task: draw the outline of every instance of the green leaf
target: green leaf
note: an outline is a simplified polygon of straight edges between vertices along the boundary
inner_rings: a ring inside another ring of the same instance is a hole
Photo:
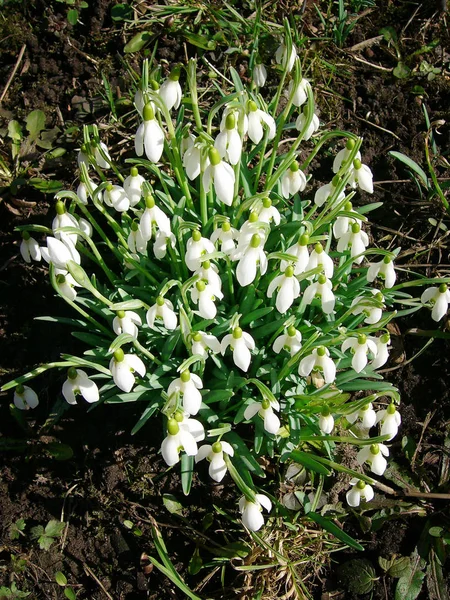
[[[171,514],[175,514],[179,516],[183,516],[183,508],[182,504],[178,501],[174,495],[170,494],[163,494],[163,503],[166,508]]]
[[[116,21],[131,20],[133,17],[133,10],[130,4],[119,3],[112,7],[111,12],[111,16],[112,20]]]
[[[44,112],[40,110],[34,110],[27,116],[26,121],[26,127],[29,133],[30,140],[32,141],[36,140],[39,136],[40,132],[45,128],[45,122],[46,118]]]
[[[47,525],[45,529],[45,534],[46,536],[55,537],[59,537],[61,536],[66,524],[63,522],[55,520],[50,520]]]
[[[359,551],[363,551],[364,547],[346,533],[338,526],[330,520],[314,512],[309,512],[305,517],[312,520],[348,546]]]
[[[188,456],[187,454],[183,454],[181,458],[181,479],[183,492],[186,496],[189,495],[192,483],[193,474],[194,470],[194,456]]]
[[[391,564],[388,569],[388,574],[395,578],[400,578],[410,569],[411,565],[409,557],[400,557],[397,559],[393,560]]]
[[[396,151],[390,151],[389,154],[403,163],[414,172],[418,175],[424,186],[427,188],[429,187],[429,183],[428,178],[426,174],[420,166],[413,160],[404,154],[400,152]]]
[[[55,194],[65,188],[65,184],[58,180],[46,180],[39,177],[33,177],[28,180],[29,185],[38,190],[44,193],[49,194]]]
[[[8,123],[8,135],[13,141],[14,142],[20,142],[20,141],[23,137],[23,135],[21,126],[18,121],[12,120]]]
[[[159,398],[150,403],[144,411],[139,420],[133,428],[130,435],[135,435],[145,424],[149,418],[153,415],[159,406],[160,402]]]
[[[353,559],[340,566],[339,570],[339,578],[346,588],[353,594],[361,595],[370,593],[374,587],[374,582],[377,578],[372,563],[366,559]]]
[[[152,36],[150,32],[139,32],[125,45],[124,50],[125,53],[132,53],[137,52],[140,50],[151,40]]]
[[[117,350],[123,345],[130,343],[132,343],[134,340],[133,336],[127,333],[122,333],[112,342],[108,350],[108,354],[112,354]]]
[[[188,571],[190,575],[196,575],[201,569],[203,565],[203,562],[199,552],[199,548],[197,547],[194,552],[189,562],[188,569]]]
[[[394,45],[397,44],[398,40],[396,32],[394,28],[390,26],[389,26],[382,28],[379,33],[382,35],[387,42],[393,42]]]
[[[64,594],[68,600],[76,600],[76,595],[73,589],[69,587],[64,589]]]
[[[77,24],[79,16],[78,10],[74,9],[72,9],[68,11],[67,16],[67,21],[73,26],[75,26]]]
[[[290,453],[290,457],[295,461],[302,465],[311,471],[315,472],[322,475],[328,476],[331,472],[326,466],[315,460],[315,458],[306,452],[295,450]]]
[[[26,523],[24,519],[18,519],[16,522],[11,524],[9,528],[9,538],[12,540],[16,540],[20,538],[21,532],[23,532],[26,526]]]
[[[393,71],[394,76],[400,79],[404,79],[408,78],[411,74],[411,70],[406,64],[401,61],[399,61],[399,62]]]
[[[73,449],[67,444],[62,443],[58,442],[49,442],[43,446],[46,451],[57,460],[61,461],[70,460],[73,456]]]
[[[62,587],[64,587],[67,583],[67,579],[65,575],[60,571],[59,571],[55,573],[55,581]]]
[[[425,576],[424,570],[426,563],[419,555],[416,550],[411,557],[409,566],[403,573],[398,581],[395,593],[395,600],[414,600],[419,596]]]

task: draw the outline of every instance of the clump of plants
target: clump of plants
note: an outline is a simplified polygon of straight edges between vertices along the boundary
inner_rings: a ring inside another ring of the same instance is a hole
[[[389,359],[390,337],[387,325],[396,317],[430,305],[436,322],[445,315],[450,297],[447,278],[397,283],[394,252],[370,246],[367,215],[380,205],[365,202],[373,190],[372,171],[361,159],[362,140],[349,131],[321,131],[311,83],[304,75],[287,25],[272,67],[263,66],[255,49],[249,58],[253,81],[246,87],[232,68],[230,79],[199,97],[194,59],[187,64],[185,89],[180,65],[165,79],[145,61],[134,102],[141,121],[133,138],[135,155],[122,163],[112,159],[95,126],[84,127],[84,142],[78,153],[78,190],[57,192],[54,219],[50,228],[28,225],[22,228],[21,254],[26,262],[45,260],[48,264],[50,281],[57,294],[75,311],[73,320],[64,320],[88,347],[82,357],[65,354],[59,362],[43,365],[3,386],[3,390],[14,388],[14,405],[20,409],[36,408],[39,398],[27,383],[50,367],[67,370],[61,393],[68,403],[142,403],[143,411],[133,433],[155,419],[161,426],[161,455],[169,467],[180,468],[183,490],[188,495],[197,463],[208,460],[210,478],[219,483],[228,473],[240,492],[238,506],[243,524],[253,532],[264,526],[264,514],[289,514],[270,491],[261,456],[279,463],[294,461],[319,478],[314,501],[305,497],[303,508],[320,525],[328,523],[316,510],[325,479],[336,471],[351,477],[346,499],[351,508],[373,499],[375,486],[390,490],[373,478],[385,472],[389,448],[401,422],[398,391],[379,372]],[[310,167],[320,152],[335,153],[328,183],[319,186]],[[338,461],[342,443],[355,445],[358,468],[352,470]],[[268,68],[277,72],[280,81],[273,97],[267,101],[263,94]],[[424,285],[421,298],[402,291]],[[45,246],[35,237],[45,234]]]

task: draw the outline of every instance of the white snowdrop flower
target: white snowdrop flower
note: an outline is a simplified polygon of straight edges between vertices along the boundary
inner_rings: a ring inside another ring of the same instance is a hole
[[[231,334],[227,334],[222,340],[221,345],[221,353],[224,355],[229,345],[233,353],[233,361],[235,365],[245,372],[247,372],[251,361],[251,355],[250,350],[254,350],[255,347],[255,343],[252,337],[247,333],[242,331],[241,327],[235,327]]]
[[[202,158],[201,149],[198,144],[195,143],[185,150],[183,157],[183,165],[190,180],[196,179],[199,175],[201,171]],[[210,163],[209,158],[207,156],[204,168],[206,169]]]
[[[337,246],[338,252],[343,252],[350,249],[350,254],[356,264],[360,264],[363,260],[362,254],[369,244],[369,239],[366,233],[361,228],[360,223],[353,223],[347,233],[343,234],[339,239]]]
[[[322,346],[313,349],[312,353],[306,356],[300,361],[298,371],[299,375],[305,377],[309,376],[312,371],[319,371],[323,373],[325,381],[325,383],[330,384],[335,380],[336,374],[336,366],[331,358],[328,349]]]
[[[340,184],[340,178],[337,176],[335,176],[330,183],[324,185],[319,188],[316,192],[314,198],[314,203],[319,207],[323,206],[335,193]],[[332,205],[333,206],[340,204],[345,198],[345,194],[342,190],[338,197],[334,201]]]
[[[354,298],[351,305],[353,315],[364,314],[365,316],[364,322],[368,324],[376,324],[381,320],[382,316],[383,308],[376,304],[383,304],[384,300],[383,294],[374,288],[371,292],[373,296],[373,298],[361,296]]]
[[[291,51],[289,52],[284,40],[283,39],[275,54],[275,61],[289,72],[291,71],[294,65],[295,61],[297,57],[297,52],[296,48],[294,44],[292,44]]]
[[[383,444],[371,444],[363,447],[357,454],[357,461],[361,466],[366,462],[370,464],[371,470],[374,473],[379,476],[383,475],[387,467],[387,462],[385,457],[389,455],[389,449]]]
[[[229,113],[226,119],[226,125],[216,138],[214,145],[218,151],[221,158],[225,158],[232,165],[237,165],[240,161],[242,150],[242,140],[236,128],[236,125],[234,113]]]
[[[22,240],[20,246],[20,252],[23,259],[26,263],[31,263],[32,259],[36,261],[41,261],[41,251],[38,242],[26,231],[22,231]]]
[[[309,234],[302,234],[299,239],[297,243],[287,249],[285,253],[296,257],[294,265],[294,274],[297,276],[301,274],[307,270],[307,266],[309,262],[309,250],[308,252]],[[283,260],[280,264],[280,269],[285,270],[289,264],[288,262]]]
[[[348,139],[345,148],[338,152],[334,160],[333,165],[333,172],[338,173],[344,163],[348,161],[353,150],[355,143],[354,139]],[[359,151],[356,154],[355,159],[361,160],[361,155]],[[347,170],[351,169],[354,167],[351,165],[347,165]]]
[[[222,114],[221,122],[219,128],[222,132],[226,127],[226,121],[229,114],[233,114],[235,120],[235,124],[236,128],[242,137],[248,132],[248,117],[246,113],[243,105],[239,104],[237,105],[226,105],[226,107]]]
[[[384,281],[384,285],[387,289],[392,288],[395,283],[396,279],[396,274],[393,262],[389,256],[385,256],[383,260],[377,263],[371,263],[368,269],[367,276],[367,280],[370,284],[376,279],[374,278],[380,277]]]
[[[289,352],[291,356],[297,353],[302,347],[301,343],[302,337],[301,333],[296,329],[294,325],[292,325],[287,329],[287,333],[283,334],[276,338],[273,344],[272,348],[274,352],[278,354],[283,349]]]
[[[142,321],[140,317],[136,312],[132,311],[127,311],[119,310],[113,320],[112,326],[114,331],[117,335],[124,333],[131,335],[134,339],[138,339],[138,326],[142,326]]]
[[[260,220],[256,211],[252,211],[249,216],[248,220],[242,225],[238,233],[238,244],[236,250],[230,253],[231,260],[239,260],[249,247],[255,234],[259,236],[264,244],[267,237],[268,229]]]
[[[352,362],[352,366],[356,373],[360,373],[365,367],[368,361],[368,353],[371,352],[375,357],[377,353],[377,347],[373,340],[363,334],[361,334],[356,337],[347,338],[343,343],[340,351],[345,352],[350,348],[353,354]]]
[[[114,354],[109,364],[109,368],[113,377],[114,382],[118,388],[127,393],[131,391],[135,383],[135,372],[144,377],[146,372],[146,368],[142,360],[137,356],[133,354],[124,354],[123,350],[120,348],[114,352]]]
[[[38,396],[34,390],[28,386],[22,384],[18,384],[15,389],[13,399],[14,404],[17,409],[24,410],[33,409],[37,407],[39,403]]]
[[[263,420],[264,428],[268,433],[276,435],[280,427],[280,421],[278,417],[274,412],[274,410],[279,411],[280,407],[278,401],[270,401],[266,398],[259,402],[253,402],[247,406],[244,412],[244,418],[248,420],[252,419],[257,414]]]
[[[210,148],[209,155],[210,164],[206,168],[203,174],[202,183],[205,192],[209,191],[212,183],[214,185],[214,189],[218,200],[229,206],[232,205],[234,196],[235,174],[232,167],[227,163],[221,160],[219,151],[215,148]]]
[[[230,223],[227,221],[222,224],[222,226],[216,229],[211,236],[210,241],[214,244],[219,241],[221,251],[228,255],[236,249],[236,244],[235,240],[239,237],[239,232],[235,228],[231,227]]]
[[[317,130],[318,130],[320,126],[319,117],[314,113],[311,121],[303,136],[303,141],[308,141]],[[302,131],[304,127],[308,120],[308,115],[304,111],[297,117],[295,126],[298,131]]]
[[[450,291],[445,283],[441,283],[439,287],[431,287],[424,291],[421,296],[421,301],[424,305],[429,303],[433,306],[431,315],[433,320],[437,322],[441,320],[446,315],[450,301]]]
[[[185,412],[191,415],[196,415],[200,409],[202,400],[201,394],[199,390],[203,388],[203,384],[199,376],[190,372],[188,369],[181,372],[180,377],[172,381],[167,391],[169,399],[173,394],[177,393],[181,396],[183,408]]]
[[[392,402],[387,408],[377,412],[376,418],[376,422],[381,425],[380,430],[380,435],[383,436],[389,435],[387,441],[391,440],[398,434],[398,429],[401,423],[401,415],[396,409],[395,405]]]
[[[156,164],[160,159],[162,155],[164,147],[164,133],[155,117],[155,112],[151,103],[147,103],[144,108],[143,115],[144,120],[137,130],[135,138],[135,151],[138,156],[142,156],[145,149],[145,154],[148,160]]]
[[[201,263],[200,268],[195,271],[194,274],[199,276],[201,280],[205,281],[209,286],[212,293],[218,296],[220,295],[222,287],[222,282],[220,277],[218,273],[218,268],[213,264],[209,261],[205,261]]]
[[[208,350],[215,354],[219,354],[221,351],[221,346],[219,340],[214,335],[206,333],[202,331],[196,331],[192,336],[192,344],[191,351],[192,355],[199,355],[206,359],[208,355]]]
[[[276,301],[276,308],[282,315],[291,307],[294,301],[300,294],[300,285],[294,274],[294,270],[293,266],[288,266],[283,274],[274,278],[268,286],[267,295],[270,299],[275,291],[278,290]]]
[[[173,68],[168,78],[164,81],[159,90],[159,95],[169,110],[173,108],[178,109],[180,105],[182,97],[182,90],[179,83],[180,71],[180,66]]]
[[[362,222],[360,214],[353,210],[352,202],[347,202],[344,207],[344,211],[352,214],[352,217],[344,215],[341,215],[337,217],[333,225],[333,234],[336,239],[339,239],[346,234],[351,234],[351,227],[353,224],[357,224],[361,226]]]
[[[95,145],[94,155],[96,164],[103,169],[109,169],[112,161],[107,147],[103,142],[99,142],[99,143]]]
[[[302,78],[294,90],[294,80],[292,79],[289,84],[287,96],[290,98],[292,95],[292,103],[297,107],[301,106],[307,102],[308,94],[312,92],[311,84],[306,78]]]
[[[49,236],[46,238],[47,248],[43,247],[40,248],[42,256],[47,263],[51,263],[58,269],[60,269],[66,272],[67,270],[67,263],[71,260],[80,265],[81,259],[80,255],[74,246],[69,242],[64,243],[53,237]]]
[[[158,296],[154,305],[150,307],[146,314],[146,320],[148,325],[151,329],[155,329],[155,320],[162,321],[166,330],[174,330],[177,326],[177,316],[173,309],[173,304],[168,300],[161,296]]]
[[[76,194],[79,199],[84,205],[88,205],[88,199],[91,198],[92,200],[91,189],[93,194],[99,185],[90,178],[88,180],[88,185],[82,181],[79,183]],[[101,204],[103,196],[102,192],[100,192],[96,196],[96,198]]]
[[[242,287],[244,287],[252,283],[256,277],[258,266],[262,276],[266,273],[268,261],[263,248],[263,239],[257,234],[253,234],[253,235],[248,246],[243,252],[239,260],[236,270],[236,276],[239,283]]]
[[[91,238],[93,234],[93,228],[90,222],[82,217],[81,216],[78,220],[78,226],[81,232],[85,234],[86,236]]]
[[[77,295],[77,291],[73,288],[78,285],[71,275],[68,273],[64,274],[58,273],[55,278],[57,287],[59,292],[65,297],[71,301],[74,301]]]
[[[368,502],[372,500],[374,496],[374,492],[372,486],[356,478],[354,478],[349,482],[352,487],[346,494],[346,499],[349,506],[354,507],[358,507],[362,499]]]
[[[144,89],[138,88],[135,94],[134,98],[134,102],[135,106],[141,117],[142,117],[145,106],[146,105],[151,94],[158,95],[160,86],[158,82],[154,79],[150,79],[148,83],[149,85]],[[157,109],[153,101],[151,104],[155,112]]]
[[[318,266],[322,266],[323,272],[328,279],[330,279],[333,277],[334,269],[334,264],[331,258],[325,251],[321,243],[318,242],[314,247],[313,251],[312,251],[305,269],[305,271],[309,271],[314,269],[318,267]]]
[[[198,314],[205,319],[214,319],[217,313],[217,308],[215,304],[216,298],[220,300],[223,299],[223,295],[221,291],[213,288],[211,285],[207,284],[203,281],[197,281],[190,291],[192,300],[194,303],[198,304]]]
[[[203,440],[205,436],[203,426],[200,422],[194,419],[186,418],[181,412],[177,412],[174,418],[169,419],[167,426],[167,436],[163,441],[161,447],[161,453],[164,460],[168,466],[173,466],[179,462],[179,454],[182,450],[189,456],[196,456],[198,451],[197,442]]]
[[[68,376],[62,387],[62,394],[67,402],[72,405],[76,404],[76,397],[79,393],[88,403],[98,402],[99,398],[99,391],[96,383],[89,378],[85,371],[71,367],[68,371]]]
[[[306,186],[306,178],[304,174],[300,169],[297,161],[293,161],[290,167],[285,171],[281,177],[281,186],[282,196],[286,199],[290,198],[298,192],[304,190]]]
[[[147,249],[147,241],[142,234],[140,226],[134,221],[131,224],[130,232],[127,239],[128,249],[129,247],[130,252],[135,253],[145,254]]]
[[[155,203],[153,196],[149,194],[145,198],[145,209],[140,220],[139,226],[144,240],[149,241],[152,237],[154,227],[159,231],[163,231],[168,237],[171,233],[171,229],[170,220],[167,216]]]
[[[187,150],[193,147],[197,139],[195,135],[190,132],[189,132],[181,139],[180,150],[181,154],[183,157]]]
[[[142,192],[142,187],[145,182],[145,178],[139,174],[137,167],[132,167],[129,174],[123,183],[123,187],[128,198],[130,202],[130,206],[133,207],[138,204],[141,198]]]
[[[108,184],[104,191],[103,197],[104,203],[108,206],[113,207],[116,211],[121,212],[126,212],[130,207],[130,201],[123,187],[116,185]]]
[[[309,285],[305,291],[303,297],[303,302],[307,305],[311,304],[316,297],[320,298],[322,311],[326,314],[330,314],[333,313],[336,299],[332,290],[332,283],[325,275],[321,274],[318,278],[317,281]]]
[[[134,98],[134,103],[137,110],[142,117],[144,107],[146,103],[145,94],[148,90],[143,90],[139,88],[138,88],[135,93]]]
[[[201,267],[201,263],[203,262],[202,257],[207,254],[213,253],[215,250],[213,243],[207,238],[203,238],[199,230],[194,230],[191,237],[187,242],[185,258],[185,262],[189,270],[195,272]]]
[[[77,219],[71,214],[67,212],[64,203],[58,199],[55,206],[56,210],[56,215],[52,222],[52,230],[55,238],[65,243],[67,242],[75,246],[78,239],[78,234],[65,231],[62,231],[63,228],[68,227],[79,229],[79,225]]]
[[[227,468],[224,458],[224,452],[230,456],[234,456],[234,449],[227,441],[218,441],[211,445],[206,444],[200,447],[195,458],[196,463],[206,458],[210,462],[209,469],[209,475],[214,481],[219,482],[224,478]]]
[[[268,198],[263,198],[255,203],[252,210],[258,214],[258,221],[270,224],[273,221],[275,225],[279,225],[281,220],[281,216],[277,208],[273,206],[272,201]]]
[[[89,157],[88,154],[88,146],[84,144],[83,144],[79,150],[77,156],[77,164],[80,169],[83,164],[85,165],[87,169],[89,169],[90,163]]]
[[[353,413],[346,415],[347,421],[352,424],[358,419],[360,419],[364,428],[370,429],[375,423],[376,421],[376,413],[373,407],[372,403],[369,403]]]
[[[257,62],[254,67],[252,75],[253,79],[254,82],[257,87],[264,87],[265,83],[267,79],[267,70],[264,64],[260,63]]]
[[[262,515],[262,510],[263,506],[269,513],[272,508],[272,504],[269,498],[262,494],[255,494],[255,501],[248,500],[244,495],[239,501],[239,507],[243,524],[251,531],[258,531],[264,524],[264,519]]]
[[[275,136],[276,132],[276,124],[274,119],[272,116],[258,108],[254,101],[250,100],[247,105],[248,113],[248,135],[254,144],[258,144],[262,140],[264,133],[264,124],[268,129],[268,141],[272,140]]]
[[[163,230],[159,230],[156,236],[155,241],[153,246],[153,250],[155,257],[159,260],[163,259],[166,255],[168,242],[173,249],[177,240],[172,232],[168,234]]]
[[[376,338],[371,338],[375,343],[377,347],[377,353],[375,358],[372,363],[372,368],[377,369],[384,365],[387,361],[389,357],[389,351],[390,337],[389,333],[386,333]]]
[[[319,428],[322,434],[329,434],[333,431],[334,427],[334,420],[333,416],[328,408],[329,407],[324,407],[319,417]]]
[[[353,162],[353,167],[351,176],[349,181],[349,185],[353,188],[359,187],[360,189],[365,191],[371,194],[373,193],[373,175],[369,167],[361,163],[360,159],[355,159]]]

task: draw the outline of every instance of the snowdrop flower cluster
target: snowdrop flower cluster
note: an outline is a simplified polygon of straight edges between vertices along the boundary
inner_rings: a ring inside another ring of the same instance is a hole
[[[161,455],[169,468],[182,463],[183,472],[204,471],[206,458],[208,474],[217,483],[230,476],[240,489],[239,510],[243,524],[253,532],[264,525],[263,510],[272,511],[272,501],[258,490],[264,470],[256,458],[265,453],[287,457],[304,446],[319,460],[333,450],[322,446],[330,435],[338,448],[341,428],[346,426],[359,442],[358,470],[346,498],[352,508],[374,497],[373,488],[357,478],[363,468],[381,477],[387,465],[388,445],[370,443],[369,430],[377,425],[386,443],[394,438],[401,423],[398,390],[371,376],[389,361],[390,338],[387,326],[406,294],[397,294],[395,263],[398,252],[373,247],[368,232],[366,197],[373,192],[372,172],[362,161],[362,140],[354,135],[322,131],[315,111],[313,82],[304,79],[288,27],[274,59],[278,66],[256,62],[251,86],[223,90],[223,97],[205,113],[198,103],[195,60],[173,69],[167,78],[144,62],[142,81],[133,96],[137,111],[134,138],[135,157],[122,165],[95,127],[86,128],[78,157],[77,188],[57,193],[51,233],[42,241],[42,228],[30,226],[24,229],[19,251],[26,262],[45,260],[54,289],[75,311],[91,351],[80,357],[65,354],[59,365],[68,369],[61,393],[70,405],[81,396],[88,403],[142,400],[144,411],[136,427],[143,427],[150,417],[161,423]],[[439,280],[418,298],[408,297],[409,304],[430,304],[434,321],[444,318],[450,298],[446,280]],[[38,396],[24,383],[37,373],[33,372],[2,387],[14,390],[14,406],[21,411],[38,407]],[[310,165],[315,152],[311,135],[335,155],[332,169],[317,181]],[[253,92],[264,87],[270,70],[282,73],[273,103]],[[369,388],[372,393],[363,399],[342,395],[342,389],[356,393]],[[313,447],[301,440],[300,428],[317,438]],[[283,140],[286,128],[298,135],[293,140]],[[248,442],[249,431],[255,431],[255,443]],[[191,481],[182,478],[187,491]]]

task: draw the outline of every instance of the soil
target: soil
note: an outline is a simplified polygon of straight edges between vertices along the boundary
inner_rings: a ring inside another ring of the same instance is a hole
[[[210,598],[254,598],[258,589],[234,567],[242,563],[236,559],[221,571],[219,562],[208,579],[209,567],[192,576],[185,567],[197,549],[210,565],[217,546],[237,541],[252,544],[227,517],[213,511],[214,504],[235,517],[234,499],[226,484],[213,486],[196,477],[189,501],[182,496],[177,474],[167,469],[158,453],[161,430],[148,424],[134,437],[129,433],[142,412],[135,404],[101,406],[88,413],[84,406],[72,407],[51,423],[45,423],[63,382],[56,373],[41,377],[40,406],[32,415],[30,435],[9,412],[10,392],[1,395],[0,481],[0,587],[16,582],[19,589],[29,591],[31,599],[63,599],[65,590],[55,581],[55,572],[62,571],[80,600],[128,600],[178,598],[185,597],[147,558],[156,554],[151,531],[161,530],[173,564],[200,596]],[[435,137],[442,156],[449,156],[448,100],[450,92],[448,38],[440,3],[418,4],[412,17],[410,3],[385,0],[366,10],[341,49],[318,38],[307,50],[318,57],[309,76],[316,84],[321,120],[363,136],[363,162],[369,164],[378,182],[370,202],[385,202],[372,216],[371,237],[382,248],[401,246],[401,264],[414,264],[416,270],[431,277],[448,273],[450,264],[446,232],[438,226],[449,221],[437,197],[430,198],[411,181],[404,166],[389,155],[389,150],[401,151],[424,167],[425,106],[431,121],[443,120]],[[133,34],[111,19],[112,2],[101,0],[79,10],[83,23],[72,26],[66,21],[67,8],[64,3],[38,1],[31,3],[6,2],[1,8],[5,17],[0,25],[1,80],[6,82],[24,43],[25,54],[0,108],[0,118],[6,123],[12,118],[23,120],[32,109],[44,109],[48,126],[61,128],[61,145],[70,149],[78,147],[83,123],[101,122],[110,111],[103,95],[101,73],[105,73],[117,98],[123,97],[132,80],[121,59],[123,46]],[[398,363],[389,363],[385,377],[399,388],[402,398],[402,430],[391,451],[399,464],[423,490],[448,492],[448,460],[450,409],[450,353],[447,339],[437,339],[422,351],[428,339],[419,332],[436,328],[428,311],[422,311],[398,320]],[[29,267],[19,258],[16,227],[30,221],[48,225],[50,197],[25,184],[1,203],[0,262],[1,299],[0,304],[0,373],[3,383],[43,362],[57,360],[68,348],[67,328],[35,319],[43,315],[65,315],[65,309],[48,288],[45,267]],[[380,579],[374,582],[374,598],[393,599],[396,580],[383,575],[377,557],[408,556],[414,551],[427,520],[448,525],[449,516],[445,500],[425,498],[414,504],[426,512],[427,519],[408,509],[375,532],[362,532],[359,522],[349,523],[349,532],[366,544],[366,554]],[[400,80],[389,70],[396,66],[395,53],[383,39],[370,42],[384,26],[395,26],[404,58],[417,52],[408,64],[417,69],[425,60],[443,70],[432,80],[414,75]],[[318,598],[352,598],[339,576],[336,566],[357,557],[351,550],[339,553],[332,567],[316,570],[311,593]],[[28,173],[62,181],[72,187],[72,152],[39,171],[39,154],[27,158]],[[47,551],[41,551],[30,530],[53,519],[65,521],[65,530]],[[303,13],[305,34],[325,37],[313,5],[307,2],[294,8],[278,4],[279,15]],[[156,57],[170,63],[180,57],[181,41],[161,27]],[[402,449],[409,437],[419,442],[412,471]],[[60,441],[71,448],[66,460],[57,460],[50,451]],[[25,534],[11,540],[10,526],[19,519],[26,520]],[[166,508],[172,494],[183,506],[178,516]],[[318,165],[328,182],[332,155]],[[442,161],[435,164],[439,177],[450,177]],[[246,56],[238,56],[236,65],[245,76]],[[139,71],[141,53],[131,57],[130,66]],[[114,128],[103,122],[113,144],[116,140]],[[431,597],[425,582],[420,598]],[[432,51],[424,48],[434,40],[440,40]],[[326,66],[330,63],[339,65],[335,73]],[[7,156],[5,143],[0,148],[1,156]],[[77,351],[77,341],[73,338],[70,349]],[[127,111],[126,101],[117,110]]]

